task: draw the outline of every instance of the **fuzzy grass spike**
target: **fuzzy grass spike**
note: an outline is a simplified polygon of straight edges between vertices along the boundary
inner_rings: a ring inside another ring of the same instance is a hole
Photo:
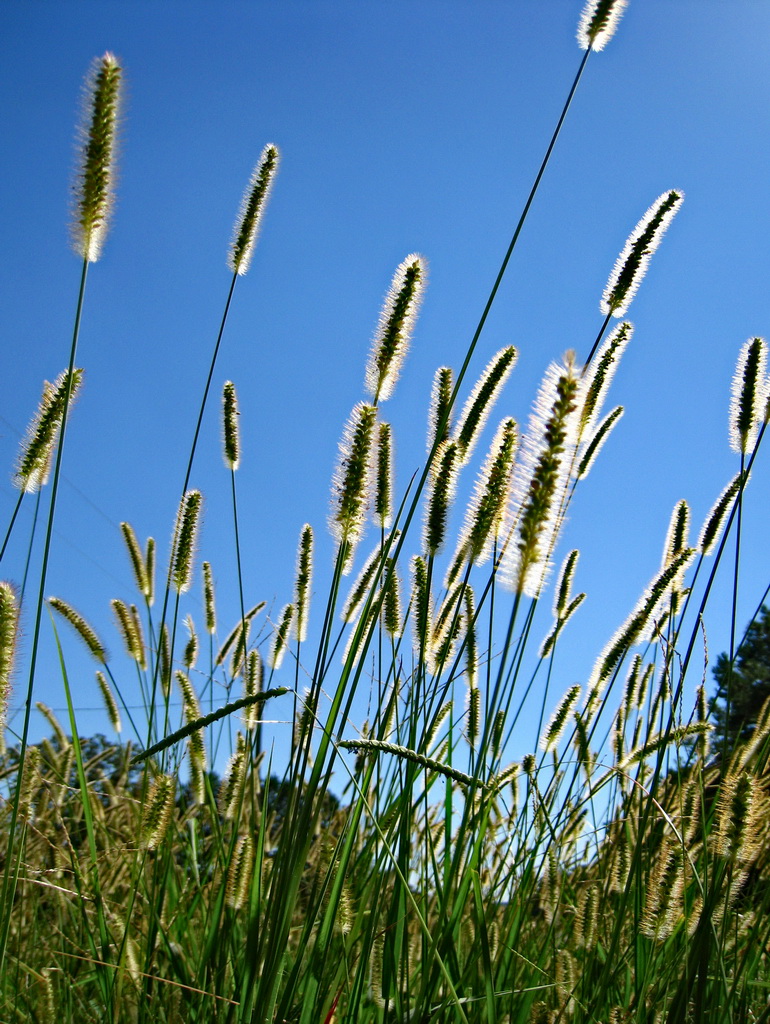
[[[89,263],[96,262],[100,257],[114,203],[118,123],[121,101],[122,69],[113,54],[108,52],[94,62],[87,82],[84,121],[81,129],[82,143],[80,164],[75,190],[76,198],[73,222],[73,236],[76,252]]]
[[[264,211],[273,186],[279,163],[279,151],[275,145],[269,143],[263,150],[244,194],[235,227],[228,260],[228,267],[235,275],[243,276],[249,269]]]
[[[391,397],[407,353],[426,282],[427,264],[424,258],[418,254],[410,254],[397,268],[383,306],[366,370],[365,381],[366,390],[375,405]]]

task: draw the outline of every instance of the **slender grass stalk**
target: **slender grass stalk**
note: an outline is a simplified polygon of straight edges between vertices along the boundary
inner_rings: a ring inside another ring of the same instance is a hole
[[[69,408],[75,382],[75,364],[89,263],[98,260],[106,233],[108,217],[113,202],[117,131],[122,70],[112,54],[106,53],[93,67],[87,91],[87,107],[74,222],[75,247],[82,257],[82,265],[69,362],[66,374],[49,510],[41,567],[19,760],[23,763],[27,745],[42,614]],[[21,779],[19,775],[11,813],[9,850],[3,875],[0,928],[0,974],[4,966],[16,879],[11,874]]]

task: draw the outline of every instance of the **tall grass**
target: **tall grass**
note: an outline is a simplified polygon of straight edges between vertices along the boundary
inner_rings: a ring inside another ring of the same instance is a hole
[[[186,465],[170,560],[156,586],[155,541],[140,542],[128,522],[121,527],[136,586],[135,603],[112,602],[127,664],[115,671],[87,618],[58,595],[48,600],[68,712],[66,727],[42,704],[52,737],[34,745],[9,743],[0,761],[4,785],[2,1020],[138,1022],[600,1022],[767,1021],[770,902],[766,773],[770,712],[729,760],[711,756],[708,701],[694,657],[717,571],[739,578],[741,510],[769,415],[765,341],[751,338],[739,356],[729,417],[740,467],[693,540],[686,501],[674,506],[659,569],[596,660],[592,673],[560,695],[550,692],[555,658],[567,658],[580,604],[578,550],[556,557],[566,513],[623,409],[604,410],[615,370],[633,331],[625,313],[684,194],[669,189],[640,218],[606,283],[595,337],[550,364],[526,425],[495,409],[502,387],[515,370],[515,349],[498,350],[476,381],[468,375],[486,320],[590,54],[608,43],[625,3],[593,0],[580,21],[583,60],[461,367],[436,371],[424,465],[401,495],[393,488],[394,429],[383,413],[403,366],[427,280],[427,260],[412,253],[397,267],[380,316],[361,397],[344,428],[327,519],[337,550],[327,591],[314,593],[312,516],[298,537],[294,591],[268,627],[256,628],[263,605],[245,605],[236,476],[240,465],[236,384],[225,382],[221,406],[225,471],[230,474],[238,618],[221,638],[210,566],[196,554],[202,495],[187,486],[236,279],[247,268],[278,155],[266,146],[239,213],[229,262],[233,276]],[[49,386],[16,473],[21,482],[42,486],[55,449],[58,468],[75,374],[73,348],[68,376]],[[107,712],[120,742],[79,737],[63,631],[74,630],[93,658]],[[6,698],[18,637],[19,591],[5,582],[0,585],[0,697]],[[274,706],[293,724],[284,751],[264,744],[263,720]],[[450,531],[460,478],[477,476],[459,536]],[[184,609],[190,586],[203,586],[207,644]],[[551,601],[553,625],[544,639],[533,628],[535,608]],[[524,714],[540,723],[528,749],[513,746]],[[476,450],[489,417],[500,419],[485,459]],[[231,754],[222,780],[211,771],[221,743]],[[357,694],[373,693],[368,721],[356,720]],[[361,551],[366,519],[374,519],[376,541]],[[233,699],[215,704],[215,678]],[[32,710],[34,656],[27,705]]]

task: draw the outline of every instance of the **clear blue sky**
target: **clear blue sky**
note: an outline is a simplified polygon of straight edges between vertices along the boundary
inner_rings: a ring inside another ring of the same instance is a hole
[[[66,366],[80,265],[68,246],[68,208],[79,91],[90,60],[109,48],[122,59],[127,85],[117,210],[102,260],[91,271],[78,359],[87,379],[70,425],[48,590],[76,606],[102,634],[130,693],[132,677],[108,608],[111,597],[135,598],[117,523],[129,519],[142,540],[152,533],[165,557],[203,383],[229,283],[225,255],[242,190],[265,142],[278,144],[283,160],[251,271],[238,283],[192,483],[204,491],[206,509],[201,551],[215,566],[223,632],[237,617],[228,478],[220,458],[219,393],[229,377],[238,387],[244,455],[238,480],[248,604],[263,598],[277,609],[291,599],[297,534],[306,520],[317,529],[316,593],[324,594],[333,546],[325,528],[329,485],[342,425],[359,398],[370,339],[392,272],[408,252],[422,252],[430,261],[430,280],[408,363],[387,413],[394,425],[400,486],[422,462],[430,380],[439,364],[459,366],[581,57],[574,35],[583,0],[316,2],[5,2],[0,17],[0,236],[2,240],[0,466],[0,522],[7,523],[16,497],[9,480],[19,441],[43,385]],[[524,424],[545,366],[569,347],[586,356],[600,323],[598,299],[627,235],[653,198],[673,187],[687,197],[628,313],[637,329],[608,400],[627,412],[574,503],[559,552],[582,550],[575,586],[589,595],[563,646],[553,695],[586,678],[597,655],[657,568],[671,508],[682,497],[691,503],[695,530],[738,465],[726,442],[729,387],[738,350],[747,336],[770,334],[770,8],[758,0],[632,0],[615,37],[604,52],[593,55],[483,337],[472,375],[504,344],[516,344],[520,359],[488,431],[505,414]],[[749,616],[770,578],[767,514],[770,480],[765,459],[758,464],[747,500],[739,621]],[[67,654],[80,708],[100,707],[91,665],[68,636]],[[47,626],[35,697],[61,709],[64,703]],[[20,580],[34,502],[26,501],[2,577]],[[711,657],[727,645],[728,587],[714,601],[708,626]],[[27,614],[13,707],[22,701],[32,625]],[[81,733],[107,728],[102,712],[83,712]],[[550,595],[539,619],[538,636],[550,626]],[[188,607],[201,622],[198,584]],[[32,736],[48,731],[38,718]]]

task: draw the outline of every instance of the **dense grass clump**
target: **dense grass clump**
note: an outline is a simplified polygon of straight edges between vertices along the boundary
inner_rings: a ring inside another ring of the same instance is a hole
[[[741,464],[693,541],[688,502],[678,501],[662,544],[662,564],[584,678],[556,697],[548,692],[555,657],[568,658],[572,620],[586,596],[577,590],[578,549],[556,556],[568,509],[623,410],[604,408],[615,371],[634,330],[625,316],[653,253],[683,200],[681,191],[663,192],[638,223],[616,263],[599,306],[604,323],[581,352],[554,353],[526,425],[495,409],[518,355],[511,345],[493,355],[475,382],[468,370],[508,261],[591,51],[602,49],[618,26],[625,0],[591,0],[579,25],[583,62],[461,368],[436,371],[424,463],[402,494],[394,483],[395,428],[381,413],[400,376],[427,280],[427,261],[412,253],[397,268],[374,334],[362,395],[345,425],[327,514],[336,554],[328,585],[316,585],[314,517],[299,531],[294,589],[279,612],[245,604],[235,472],[241,467],[236,383],[222,386],[222,438],[232,502],[237,620],[220,632],[211,564],[196,560],[204,493],[187,487],[235,285],[247,270],[259,232],[266,231],[279,150],[266,145],[246,192],[228,256],[232,279],[181,483],[169,563],[156,570],[155,540],[140,542],[129,522],[120,525],[137,595],[111,603],[123,650],[112,660],[86,615],[44,589],[56,504],[50,503],[21,734],[8,737],[1,755],[0,1019],[4,1021],[203,1022],[463,1022],[637,1024],[768,1020],[770,922],[770,711],[732,748],[714,742],[711,709],[694,656],[717,570],[739,576],[741,510],[769,415],[765,341],[752,337],[738,356],[729,432]],[[58,480],[67,419],[81,376],[74,363],[88,267],[100,253],[111,201],[121,69],[110,53],[96,66],[86,127],[77,230],[83,266],[69,369],[45,390],[16,469],[20,498]],[[80,737],[65,652],[71,631],[92,657],[115,740]],[[41,703],[51,738],[28,742],[42,612],[50,610],[68,716],[65,724]],[[25,605],[12,581],[0,583],[0,697],[5,709]],[[262,728],[274,707],[289,723],[284,750],[266,744]],[[459,535],[452,536],[452,509],[472,472],[476,476]],[[199,634],[185,603],[192,586],[204,596],[205,635]],[[534,635],[534,609],[552,600],[553,620],[545,638]],[[524,714],[539,725],[524,749],[513,730]],[[484,424],[499,419],[485,457],[476,458]],[[367,721],[356,719],[358,693],[372,693]],[[375,543],[360,553],[366,521],[374,523]],[[733,646],[724,668],[740,656],[733,608]],[[726,552],[728,536],[737,538],[731,566]],[[216,702],[215,679],[229,702]],[[221,778],[217,754],[229,755]]]

